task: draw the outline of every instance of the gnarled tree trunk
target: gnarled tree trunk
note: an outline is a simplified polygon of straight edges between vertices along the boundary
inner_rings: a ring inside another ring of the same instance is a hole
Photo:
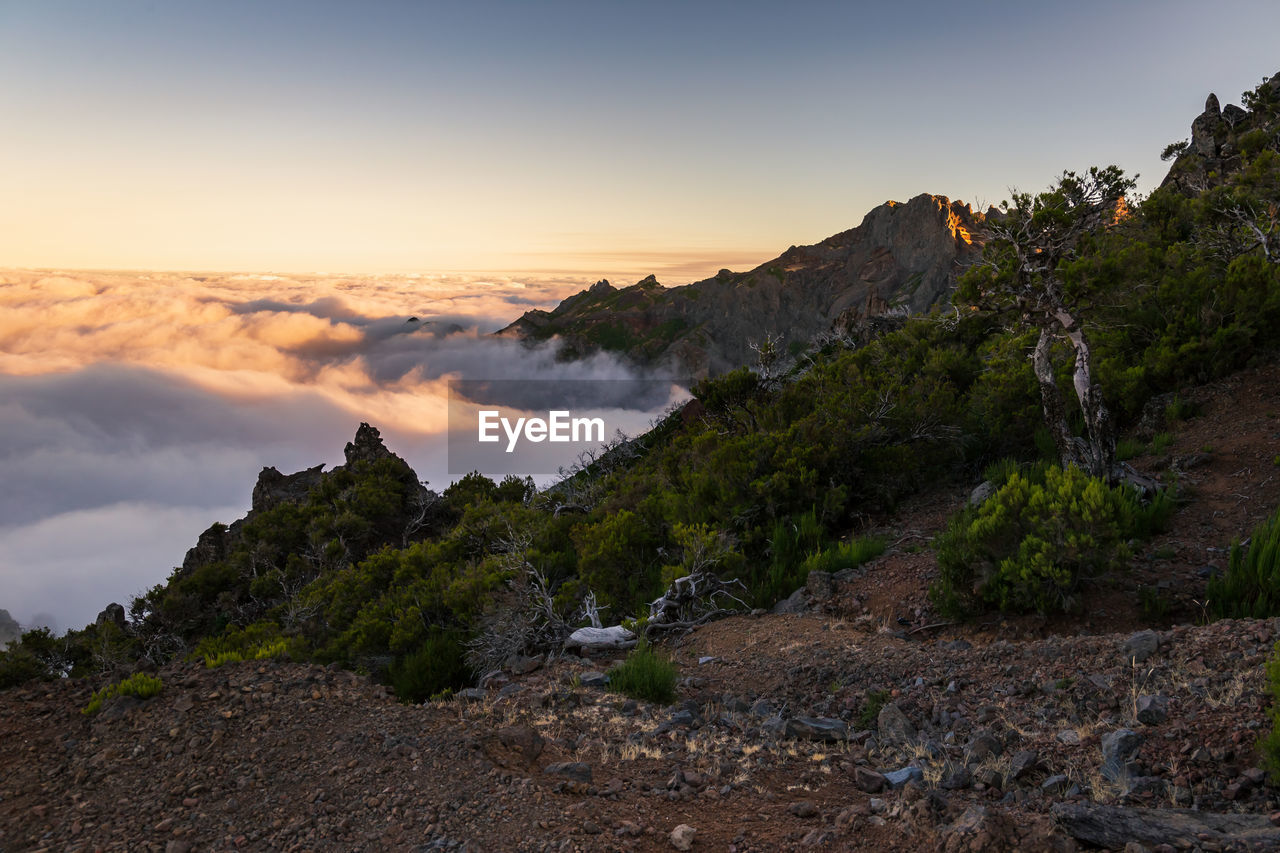
[[[1043,326],[1033,356],[1034,371],[1040,386],[1045,420],[1057,448],[1062,465],[1076,465],[1091,475],[1110,481],[1116,479],[1115,452],[1116,441],[1113,421],[1103,399],[1101,389],[1094,377],[1089,346],[1083,330],[1073,316],[1064,309],[1059,309],[1052,314],[1059,327]],[[1084,420],[1085,436],[1074,436],[1067,420],[1065,401],[1056,381],[1049,350],[1058,334],[1065,336],[1074,349],[1073,385]]]

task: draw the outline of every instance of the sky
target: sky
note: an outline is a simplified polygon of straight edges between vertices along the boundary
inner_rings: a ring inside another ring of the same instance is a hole
[[[1280,5],[1270,2],[1080,2],[1074,3],[432,2],[0,0],[0,418],[0,605],[22,623],[74,627],[166,578],[202,529],[243,515],[258,471],[338,464],[359,422],[370,421],[434,488],[444,486],[447,379],[637,379],[636,371],[606,356],[565,367],[552,344],[530,352],[489,334],[530,308],[545,308],[603,276],[625,285],[654,272],[668,286],[755,264],[856,225],[874,205],[927,192],[983,205],[1045,186],[1064,169],[1118,163],[1150,190],[1165,172],[1158,152],[1185,136],[1211,90],[1226,104],[1279,68]]]
[[[1280,68],[1280,6],[1272,2],[1073,2],[643,2],[361,2],[222,0],[82,2],[1,0],[0,16],[0,107],[6,126],[0,146],[0,263],[21,267],[336,272],[535,270],[680,274],[691,260],[707,268],[752,266],[794,243],[811,243],[852,226],[875,204],[924,192],[995,203],[1017,188],[1042,188],[1061,170],[1115,162],[1152,184],[1163,173],[1157,155],[1168,142],[1183,138],[1211,88],[1226,102]]]

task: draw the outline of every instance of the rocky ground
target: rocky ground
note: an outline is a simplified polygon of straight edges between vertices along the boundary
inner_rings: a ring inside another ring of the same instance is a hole
[[[1187,498],[1170,532],[1148,544],[1129,575],[1092,590],[1082,618],[951,625],[930,613],[925,592],[933,570],[929,543],[973,485],[940,488],[888,519],[871,520],[893,545],[883,557],[852,578],[815,578],[801,613],[734,616],[666,644],[682,673],[679,702],[671,708],[632,702],[599,686],[613,658],[563,658],[527,672],[500,676],[462,698],[414,707],[399,704],[366,678],[338,670],[284,662],[240,663],[212,669],[185,663],[160,672],[165,688],[151,700],[116,699],[94,718],[80,714],[97,682],[58,682],[0,693],[0,851],[22,850],[925,850],[1203,849],[1280,849],[1278,794],[1260,768],[1255,743],[1268,724],[1265,662],[1280,634],[1280,620],[1204,622],[1204,578],[1225,565],[1225,547],[1279,504],[1280,369],[1268,365],[1196,392],[1199,416],[1152,430],[1171,434],[1133,461],[1145,472],[1176,471]]]

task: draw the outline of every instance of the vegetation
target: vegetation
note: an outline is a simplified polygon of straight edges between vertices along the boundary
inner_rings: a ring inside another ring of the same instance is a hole
[[[678,670],[671,661],[654,650],[643,639],[628,655],[624,662],[608,670],[609,690],[639,700],[664,704],[669,704],[674,701]]]
[[[121,696],[131,696],[144,700],[159,694],[163,688],[162,679],[139,672],[115,684],[109,685],[93,693],[89,702],[81,712],[89,717],[98,713],[106,701]]]
[[[1130,486],[1112,486],[1078,468],[1053,466],[1025,475],[1015,471],[990,499],[955,516],[938,544],[939,579],[930,592],[936,606],[947,616],[962,617],[992,606],[1003,611],[1070,612],[1078,608],[1080,587],[1085,581],[1120,568],[1129,556],[1129,539],[1149,534],[1166,522],[1172,510],[1172,500],[1162,496],[1143,507]]]
[[[1254,529],[1249,538],[1247,548],[1238,540],[1231,545],[1227,571],[1223,575],[1210,578],[1206,591],[1209,612],[1216,618],[1268,618],[1280,614],[1280,509]]]
[[[1271,724],[1270,729],[1260,737],[1257,746],[1265,767],[1269,770],[1272,782],[1280,782],[1280,643],[1277,643],[1271,656],[1266,663],[1266,671],[1271,702],[1267,711]]]
[[[324,474],[306,497],[264,508],[233,530],[215,526],[208,535],[223,545],[133,600],[125,630],[108,621],[60,636],[30,631],[0,654],[0,688],[37,678],[92,675],[136,663],[191,657],[209,662],[287,653],[291,659],[338,663],[380,677],[411,702],[460,685],[511,655],[545,652],[566,627],[647,616],[650,603],[696,563],[725,582],[741,581],[752,606],[768,606],[802,585],[810,571],[840,571],[871,558],[883,544],[851,537],[869,514],[887,511],[924,486],[972,478],[986,468],[997,496],[959,516],[938,545],[942,573],[934,599],[949,614],[997,608],[1055,611],[1076,606],[1082,586],[1122,567],[1130,539],[1144,536],[1171,507],[1167,493],[1148,506],[1079,468],[1111,478],[1109,434],[1134,426],[1151,398],[1216,378],[1274,352],[1280,317],[1280,256],[1274,212],[1280,202],[1280,118],[1268,93],[1252,93],[1260,112],[1235,126],[1233,161],[1214,175],[1195,175],[1187,152],[1174,164],[1174,179],[1144,199],[1127,198],[1131,180],[1112,167],[1065,174],[1040,195],[1019,195],[990,221],[986,261],[962,276],[953,313],[915,318],[858,345],[833,335],[817,342],[789,368],[786,357],[705,380],[692,388],[699,405],[669,417],[644,437],[580,466],[564,481],[541,493],[517,476],[498,482],[473,473],[436,495],[395,456],[361,461]],[[590,296],[611,305],[649,297],[646,287]],[[1176,399],[1165,415],[1174,420],[1194,412]],[[1239,565],[1263,557],[1257,538]],[[620,326],[607,332],[622,346],[630,330]],[[1149,448],[1158,454],[1171,440],[1162,433]],[[657,334],[698,333],[671,325]]]

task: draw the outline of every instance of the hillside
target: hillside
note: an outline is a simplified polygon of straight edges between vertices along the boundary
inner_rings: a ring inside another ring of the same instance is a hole
[[[940,196],[920,195],[905,203],[889,201],[869,212],[860,225],[809,246],[793,246],[781,255],[743,274],[724,270],[712,278],[679,287],[665,288],[652,276],[621,290],[605,281],[566,299],[552,312],[529,311],[497,334],[533,341],[560,338],[567,359],[602,349],[622,353],[641,365],[662,365],[688,377],[718,374],[755,361],[751,345],[770,335],[781,336],[793,355],[808,347],[815,337],[833,330],[856,333],[871,320],[888,315],[920,314],[947,301],[958,273],[981,254],[981,244],[974,241],[982,218],[966,205]]]
[[[1219,543],[1250,528],[1280,497],[1280,484],[1272,475],[1274,417],[1280,416],[1280,368],[1273,364],[1232,377],[1198,392],[1203,414],[1175,427],[1167,458],[1190,466],[1196,497],[1179,511],[1172,533],[1153,543],[1124,589],[1107,593],[1077,636],[1033,620],[918,630],[897,625],[934,570],[916,544],[937,535],[941,518],[964,501],[964,488],[927,492],[879,522],[897,543],[858,575],[832,585],[800,613],[741,616],[706,625],[671,645],[682,676],[676,706],[630,702],[588,684],[618,656],[568,657],[525,673],[497,676],[472,697],[405,707],[369,679],[336,669],[273,661],[163,667],[164,692],[147,702],[118,700],[93,719],[79,713],[102,679],[68,680],[0,693],[0,848],[7,850],[405,849],[664,850],[679,824],[697,829],[693,850],[1069,850],[1090,831],[1082,816],[1117,822],[1094,801],[1159,812],[1133,812],[1148,826],[1147,850],[1161,842],[1210,849],[1275,849],[1280,837],[1266,816],[1280,808],[1276,790],[1262,783],[1253,744],[1267,701],[1261,663],[1280,634],[1278,620],[1227,620],[1204,626],[1162,623],[1146,633],[1136,585],[1164,578],[1177,598],[1194,590],[1202,567],[1222,564]],[[1141,737],[1130,777],[1108,779],[1102,767],[1103,737],[1126,726]],[[1169,827],[1173,806],[1236,816],[1224,834],[1199,824]],[[923,779],[896,790],[878,790],[880,775],[915,765]],[[1146,695],[1167,697],[1167,719],[1137,713]],[[888,699],[906,718],[864,710]],[[904,724],[923,736],[894,743]],[[1251,418],[1238,417],[1243,400],[1254,404]]]
[[[983,218],[984,243],[960,235],[956,205],[928,196],[876,211],[857,230],[793,254],[793,271],[669,291],[653,283],[575,296],[546,317],[654,363],[678,354],[654,329],[673,305],[723,334],[764,317],[819,326],[854,310],[882,316],[888,302],[949,297],[956,309],[821,337],[780,369],[733,368],[751,338],[725,343],[693,401],[638,437],[540,492],[531,480],[472,475],[433,491],[364,423],[346,449],[344,465],[287,475],[265,468],[255,487],[250,515],[204,534],[166,581],[63,636],[31,630],[0,654],[0,849],[1280,849],[1280,77],[1246,94],[1238,112],[1211,101],[1188,142],[1169,147],[1173,177],[1145,200],[1131,195],[1134,182],[1113,166],[1059,176],[1044,192],[1020,194]],[[923,216],[922,258],[947,259],[911,267],[916,243],[892,224]]]

